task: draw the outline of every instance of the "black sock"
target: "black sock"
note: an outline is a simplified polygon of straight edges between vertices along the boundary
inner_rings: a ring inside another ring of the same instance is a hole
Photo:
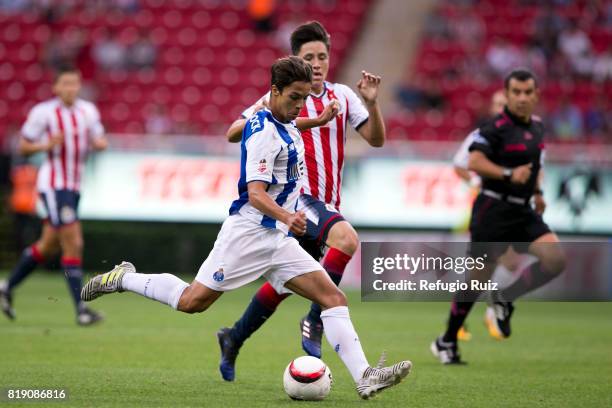
[[[448,342],[457,342],[457,332],[463,324],[481,292],[479,291],[471,291],[471,290],[457,294],[451,305],[447,329],[443,336],[443,341]]]
[[[36,267],[43,259],[33,245],[24,250],[17,264],[13,270],[8,280],[7,291],[10,292],[24,280]]]
[[[74,302],[77,313],[78,313],[85,307],[81,300],[80,296],[82,284],[83,273],[80,260],[63,258],[61,261],[67,283]]]
[[[544,271],[542,269],[541,262],[537,262],[530,265],[524,269],[516,280],[506,288],[501,290],[499,293],[500,298],[505,301],[514,301],[519,297],[544,285],[556,277],[556,274]]]
[[[275,311],[275,310],[265,306],[255,295],[239,320],[236,321],[230,332],[230,335],[236,346],[241,346],[245,340],[251,336],[254,332],[258,330]]]

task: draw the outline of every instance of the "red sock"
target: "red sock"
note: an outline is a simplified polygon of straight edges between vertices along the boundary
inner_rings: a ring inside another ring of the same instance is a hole
[[[351,256],[335,248],[330,248],[327,252],[323,260],[322,265],[330,276],[333,281],[338,285],[341,279],[347,264],[350,260]]]
[[[39,264],[44,262],[44,258],[43,256],[35,245],[31,245],[30,249],[31,251],[32,258]]]
[[[268,281],[263,284],[255,295],[255,298],[263,305],[270,310],[275,310],[278,305],[291,294],[287,293],[285,294],[278,294]]]

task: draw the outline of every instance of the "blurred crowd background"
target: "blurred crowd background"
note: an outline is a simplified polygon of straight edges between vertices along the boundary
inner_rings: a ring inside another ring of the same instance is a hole
[[[489,112],[490,95],[502,87],[503,76],[514,66],[529,66],[538,76],[543,99],[537,110],[547,124],[548,160],[566,163],[579,162],[579,169],[558,168],[558,185],[565,186],[575,175],[593,181],[577,201],[559,201],[558,221],[587,214],[587,197],[593,190],[605,198],[606,177],[612,162],[612,1],[601,0],[311,0],[0,0],[0,188],[3,212],[0,216],[0,229],[6,232],[17,226],[19,238],[0,233],[0,265],[5,247],[21,247],[37,233],[27,234],[28,224],[34,232],[36,163],[14,154],[20,128],[33,105],[50,97],[54,69],[69,62],[79,68],[85,81],[81,96],[96,103],[111,139],[112,152],[155,146],[160,152],[219,154],[212,146],[228,146],[223,135],[229,124],[269,89],[269,67],[276,58],[289,53],[289,34],[302,22],[319,19],[331,34],[332,47],[329,80],[346,82],[362,69],[374,70],[384,78],[380,96],[389,142],[384,149],[347,150],[351,156],[405,159],[395,170],[409,198],[393,211],[381,209],[379,215],[392,214],[407,228],[421,227],[422,211],[431,207],[438,213],[425,228],[449,228],[451,221],[435,222],[445,214],[432,206],[426,193],[419,208],[409,206],[416,190],[437,184],[445,195],[461,182],[449,171],[437,169],[424,175],[423,166],[409,167],[409,160],[450,160],[459,143]],[[349,161],[346,193],[372,190],[361,180]],[[395,42],[376,42],[384,32],[392,32]],[[365,218],[364,224],[391,226],[382,221]],[[218,197],[219,214],[224,213],[226,197]],[[390,196],[398,187],[390,185],[380,196]],[[458,205],[457,193],[444,201]],[[592,216],[591,225],[596,225],[603,212]],[[412,211],[413,218],[400,218]],[[209,195],[201,202],[213,202]],[[352,196],[347,203],[360,201]],[[350,218],[352,208],[344,208]]]

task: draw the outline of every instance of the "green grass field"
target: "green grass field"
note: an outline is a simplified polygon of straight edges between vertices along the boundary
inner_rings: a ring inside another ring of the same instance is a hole
[[[484,306],[479,304],[468,322],[475,338],[462,346],[463,357],[470,363],[466,366],[442,367],[429,353],[429,343],[442,329],[449,305],[440,303],[361,303],[358,293],[349,293],[352,318],[370,361],[375,364],[381,351],[386,349],[389,361],[408,358],[414,362],[413,372],[404,383],[364,403],[359,399],[346,369],[325,343],[323,357],[336,379],[330,396],[321,403],[292,402],[282,391],[282,373],[289,360],[302,354],[299,342],[298,321],[307,309],[307,301],[296,297],[288,299],[274,316],[244,347],[238,361],[235,383],[223,383],[218,373],[218,350],[215,333],[220,326],[233,324],[256,289],[252,286],[224,295],[206,314],[186,315],[133,294],[115,294],[93,301],[92,307],[105,313],[107,320],[96,327],[81,328],[75,325],[71,302],[62,275],[35,274],[15,292],[16,322],[10,322],[0,315],[0,388],[58,388],[68,390],[70,400],[50,406],[64,406],[215,407],[302,406],[313,403],[319,406],[343,406],[358,404],[380,407],[476,407],[559,406],[612,407],[612,303],[518,303],[513,323],[514,337],[500,343],[489,338],[481,322]],[[42,406],[23,402],[23,406]]]

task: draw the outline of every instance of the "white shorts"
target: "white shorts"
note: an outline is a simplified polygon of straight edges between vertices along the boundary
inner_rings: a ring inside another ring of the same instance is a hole
[[[300,246],[297,240],[276,229],[266,228],[236,213],[225,220],[215,242],[213,249],[201,266],[195,279],[209,288],[218,291],[228,291],[238,288],[254,281],[263,275],[278,293],[292,293],[284,287],[285,283],[296,276],[315,271],[324,271],[323,267]]]

